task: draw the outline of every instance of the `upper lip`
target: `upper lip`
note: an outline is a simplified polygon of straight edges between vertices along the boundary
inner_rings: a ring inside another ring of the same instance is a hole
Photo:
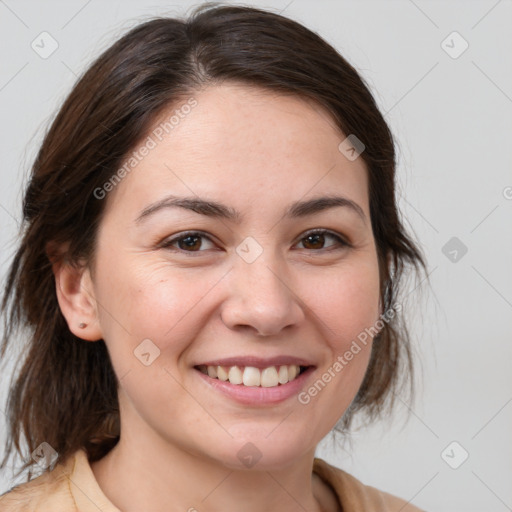
[[[233,366],[246,367],[265,368],[273,366],[289,365],[306,366],[313,366],[312,363],[304,359],[293,356],[283,355],[265,358],[254,356],[235,356],[227,358],[211,360],[199,364],[195,366],[205,365],[206,366],[220,366],[229,367]]]

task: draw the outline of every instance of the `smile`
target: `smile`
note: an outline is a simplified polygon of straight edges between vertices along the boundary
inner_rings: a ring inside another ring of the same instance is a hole
[[[242,361],[238,358],[232,358],[227,360],[211,361],[207,364],[203,364],[194,366],[195,373],[210,390],[240,404],[252,406],[273,406],[279,403],[296,397],[310,379],[316,368],[304,361],[288,357],[279,357],[272,361],[266,361],[256,358],[247,357]],[[295,359],[294,363],[289,359]]]
[[[200,365],[196,367],[199,371],[213,379],[217,379],[228,383],[250,387],[261,387],[268,388],[275,387],[286,384],[294,380],[308,368],[294,364],[289,365],[276,365],[263,368],[259,368],[252,366],[231,366],[209,365]]]

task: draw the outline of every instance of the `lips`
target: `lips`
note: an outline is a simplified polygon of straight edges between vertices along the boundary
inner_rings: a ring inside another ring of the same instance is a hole
[[[260,385],[245,385],[243,382],[243,373],[241,384],[233,384],[228,380],[224,381],[204,373],[204,366],[199,365],[194,368],[194,372],[202,382],[206,385],[206,389],[212,391],[216,396],[220,395],[226,397],[231,401],[244,406],[257,407],[273,407],[288,400],[296,399],[298,394],[307,384],[313,378],[316,366],[300,366],[302,372],[292,380],[284,384],[279,383],[279,371],[278,374],[278,383],[275,382],[275,373],[273,377],[274,381],[267,380],[268,376],[260,377]],[[266,367],[261,370],[254,367],[249,367],[254,370],[263,372],[270,367]],[[264,384],[277,384],[266,387],[262,386],[262,379]],[[247,367],[238,367],[244,369],[244,375],[248,367]],[[256,381],[252,381],[251,384],[256,384]],[[236,374],[234,378],[236,381]]]

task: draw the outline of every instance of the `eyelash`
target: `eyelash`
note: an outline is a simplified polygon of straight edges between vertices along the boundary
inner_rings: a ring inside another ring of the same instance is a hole
[[[189,237],[200,237],[208,239],[210,242],[214,243],[205,233],[198,231],[188,231],[190,232],[185,232],[174,238],[165,241],[159,246],[162,248],[168,249],[174,252],[183,253],[192,256],[199,256],[203,251],[189,251],[172,247],[172,245]],[[345,240],[339,235],[331,231],[323,229],[313,229],[305,233],[299,241],[300,242],[306,238],[315,234],[327,235],[335,239],[341,247],[338,247],[338,250],[347,247],[352,247],[352,245]],[[331,245],[330,247],[323,249],[313,249],[308,251],[317,252],[334,250]]]

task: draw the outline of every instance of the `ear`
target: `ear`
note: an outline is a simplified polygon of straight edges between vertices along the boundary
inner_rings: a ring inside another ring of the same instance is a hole
[[[89,270],[85,265],[73,264],[62,259],[53,263],[52,267],[55,278],[57,297],[61,311],[67,322],[69,328],[72,333],[78,337],[88,341],[97,341],[102,339],[102,335],[97,312],[97,304],[94,296],[93,285]]]

